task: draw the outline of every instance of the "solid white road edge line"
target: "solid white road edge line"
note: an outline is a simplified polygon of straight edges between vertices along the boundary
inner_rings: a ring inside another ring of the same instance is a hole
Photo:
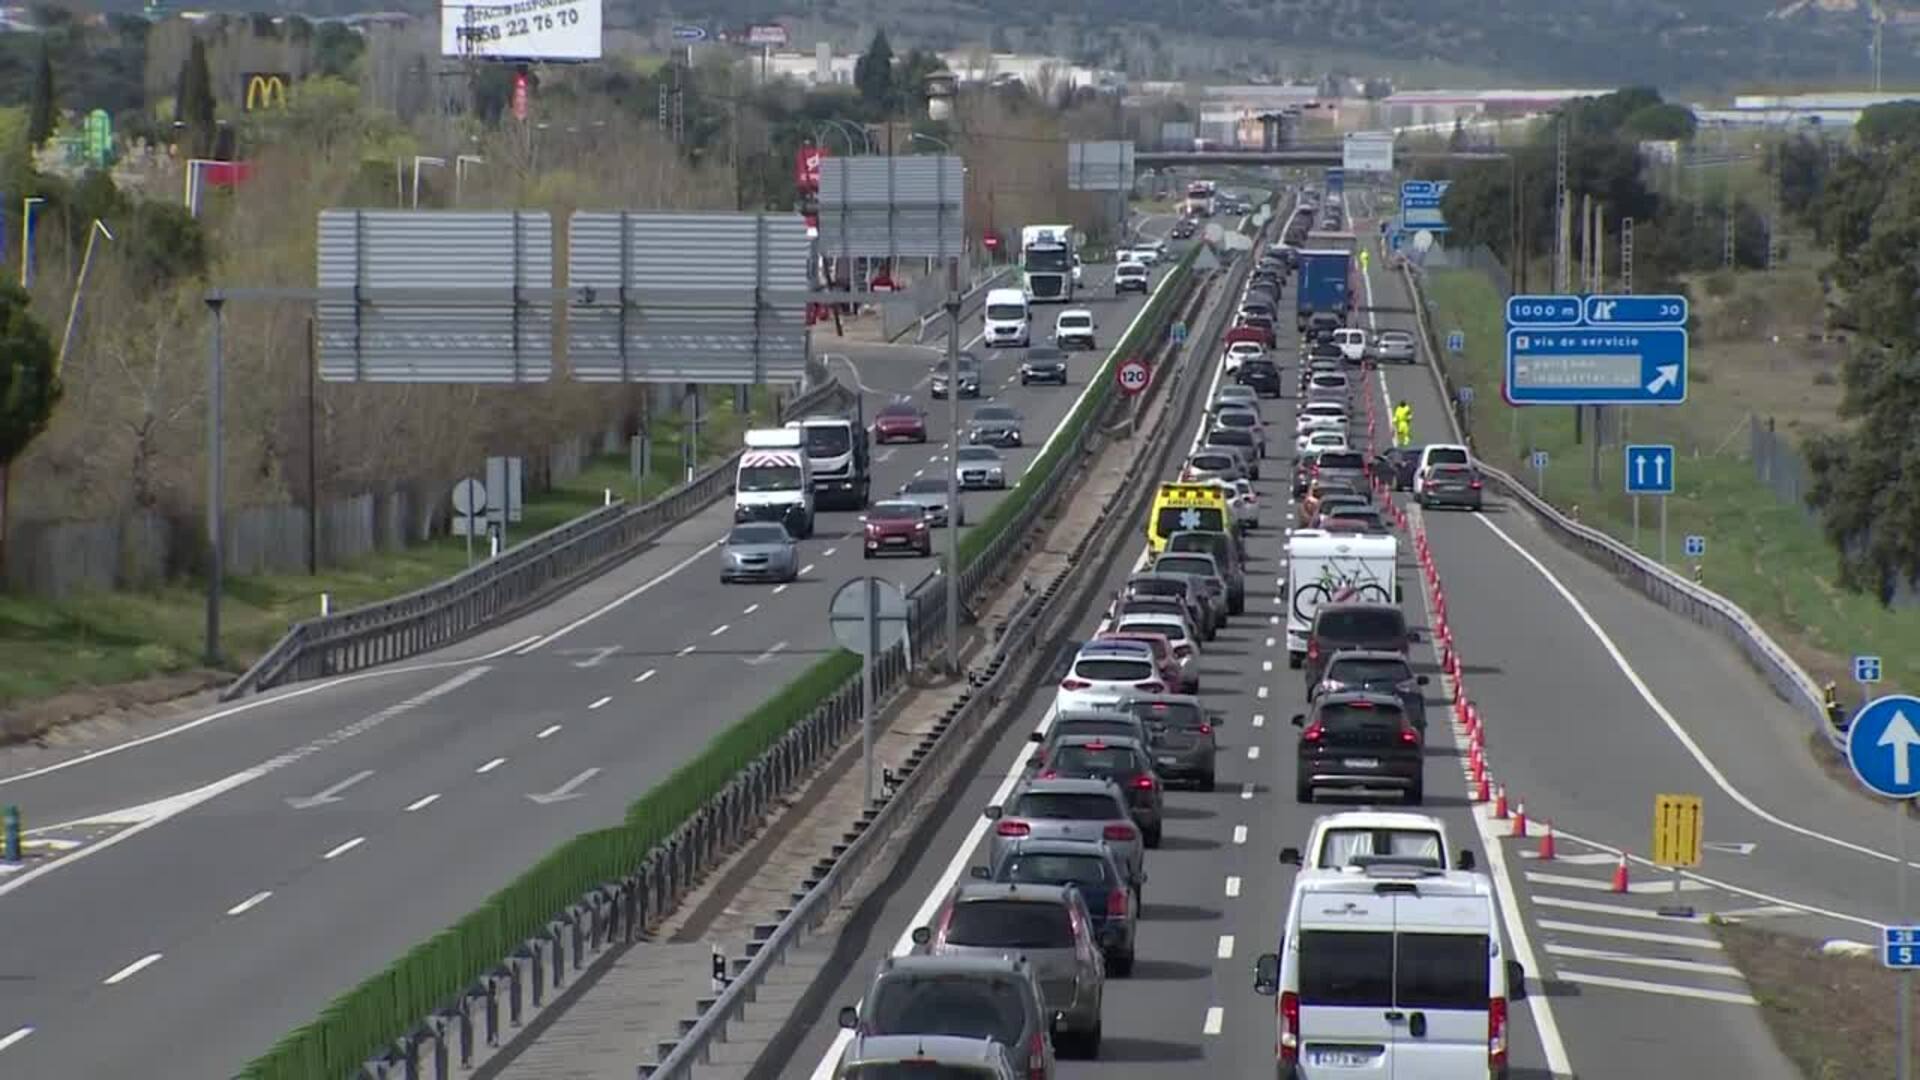
[[[721,536],[696,549],[692,553],[654,577],[574,621],[549,634],[520,650],[516,655],[525,655],[546,647],[563,637],[601,618],[673,577],[702,559],[712,550],[725,542],[724,532]]]

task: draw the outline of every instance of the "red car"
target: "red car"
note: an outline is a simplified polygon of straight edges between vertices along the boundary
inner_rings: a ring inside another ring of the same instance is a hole
[[[925,412],[915,405],[907,402],[897,402],[884,407],[876,414],[874,422],[874,436],[877,443],[889,443],[897,440],[921,443],[927,442],[927,420]]]
[[[883,554],[910,553],[922,556],[932,556],[932,542],[925,511],[918,503],[902,501],[875,502],[862,517],[864,532],[864,558],[873,558]]]

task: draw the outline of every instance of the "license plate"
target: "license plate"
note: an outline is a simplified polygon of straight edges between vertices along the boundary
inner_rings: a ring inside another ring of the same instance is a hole
[[[907,542],[906,538],[897,536],[893,536],[885,538],[885,543],[892,545],[901,545]]]
[[[1158,764],[1167,765],[1177,764],[1179,758],[1175,755],[1158,755],[1155,760]]]
[[[1366,1067],[1374,1061],[1374,1055],[1360,1051],[1330,1050],[1317,1050],[1310,1053],[1310,1060],[1316,1065],[1331,1067],[1350,1068]]]
[[[1360,769],[1374,769],[1379,767],[1380,763],[1378,759],[1370,758],[1348,758],[1344,760],[1345,767]]]

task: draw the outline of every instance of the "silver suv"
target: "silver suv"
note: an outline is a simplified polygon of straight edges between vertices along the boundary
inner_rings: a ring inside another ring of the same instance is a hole
[[[998,865],[1012,841],[1030,838],[1076,839],[1104,843],[1111,847],[1131,878],[1138,879],[1144,875],[1144,843],[1120,788],[1110,780],[1089,778],[1026,779],[1004,805],[988,807],[984,815],[995,822],[987,862]]]
[[[839,1012],[839,1025],[858,1034],[841,1061],[846,1064],[863,1041],[886,1035],[941,1035],[991,1039],[1010,1048],[1028,1076],[1052,1080],[1055,1068],[1051,1014],[1044,1005],[1037,975],[1029,961],[1003,955],[910,955],[882,960],[859,1006],[845,1006]]]
[[[1014,1067],[1007,1047],[992,1039],[979,1039],[951,1036],[887,1035],[856,1037],[845,1052],[833,1080],[890,1080],[901,1076],[955,1078],[970,1080],[1017,1080],[1025,1074]]]
[[[1011,956],[1026,959],[1039,981],[1043,1005],[1055,1016],[1054,1031],[1063,1047],[1071,1047],[1076,1057],[1097,1058],[1101,1041],[1105,965],[1090,911],[1078,887],[1067,885],[974,882],[955,887],[928,925],[911,931],[916,946],[932,957]]]

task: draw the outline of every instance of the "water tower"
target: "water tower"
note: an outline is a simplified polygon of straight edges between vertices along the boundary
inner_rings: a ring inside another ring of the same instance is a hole
[[[950,70],[942,70],[932,72],[925,76],[925,85],[928,102],[928,116],[930,120],[943,121],[951,118],[954,100],[957,90],[958,76]]]

